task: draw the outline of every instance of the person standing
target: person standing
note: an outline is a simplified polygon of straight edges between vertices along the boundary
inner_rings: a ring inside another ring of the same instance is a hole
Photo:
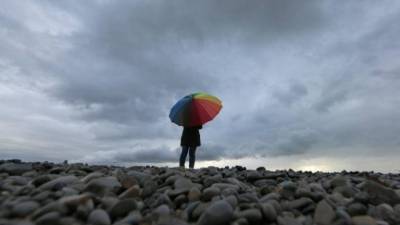
[[[195,158],[196,148],[201,145],[200,136],[200,132],[198,131],[202,128],[201,124],[200,126],[188,127],[184,127],[181,138],[181,145],[182,149],[179,163],[180,167],[184,168],[187,155],[189,152],[189,168],[193,169],[195,164]]]

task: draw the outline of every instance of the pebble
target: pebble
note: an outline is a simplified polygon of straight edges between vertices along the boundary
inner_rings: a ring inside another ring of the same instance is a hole
[[[188,194],[188,198],[189,202],[194,202],[200,200],[201,195],[201,191],[196,187],[192,187],[189,192]]]
[[[298,220],[295,218],[288,216],[280,216],[277,218],[278,224],[279,225],[302,225],[302,223]]]
[[[80,180],[76,177],[77,176],[71,175],[68,176],[62,176],[47,182],[38,187],[40,188],[38,189],[45,190],[60,190],[64,187],[68,185],[72,184]]]
[[[393,173],[355,172],[326,173],[322,172],[269,171],[264,168],[249,170],[240,166],[228,168],[207,167],[188,171],[175,168],[148,166],[135,166],[127,168],[117,166],[89,165],[78,163],[26,163],[16,160],[0,160],[0,206],[0,224],[15,225],[80,225],[84,224],[99,225],[128,225],[141,224],[170,225],[206,224],[247,225],[258,224],[295,225],[400,225],[400,174]]]
[[[241,217],[246,218],[246,219],[249,223],[250,224],[259,224],[262,220],[263,217],[262,214],[259,209],[255,208],[250,208],[252,209],[247,209],[239,212],[238,216]]]
[[[81,179],[81,182],[86,183],[87,183],[94,179],[99,178],[104,176],[104,174],[100,172],[92,172]]]
[[[231,205],[234,210],[238,204],[238,200],[235,195],[231,195],[226,197],[225,196],[225,200]]]
[[[201,197],[203,201],[209,201],[215,196],[219,195],[220,193],[220,189],[219,189],[215,187],[211,187],[204,189],[202,194]]]
[[[119,195],[120,200],[121,199],[130,198],[136,198],[140,197],[141,193],[141,190],[139,186],[138,185],[134,185],[132,186],[125,191]]]
[[[135,200],[136,199],[124,199],[120,201],[119,201],[113,206],[111,207],[110,212],[110,216],[113,218],[123,217],[124,216],[131,211],[137,209],[137,204]]]
[[[376,207],[376,214],[377,218],[381,219],[388,222],[392,224],[400,224],[400,218],[398,214],[397,216],[393,208],[389,204],[383,203]]]
[[[117,192],[121,187],[121,185],[117,179],[117,178],[110,176],[108,177],[104,177],[92,179],[85,187],[84,190],[90,192],[94,193],[98,195],[104,195],[109,192]]]
[[[270,221],[275,221],[277,217],[277,213],[275,209],[272,205],[273,204],[267,203],[261,203],[261,207],[263,215],[263,216],[265,219],[266,220],[272,222]]]
[[[34,201],[28,201],[20,203],[19,203],[13,206],[12,210],[11,211],[12,215],[14,215],[18,217],[23,217],[27,216],[40,207],[39,203],[38,203]]]
[[[111,220],[109,216],[106,211],[105,211],[101,209],[95,209],[97,210],[93,210],[90,214],[87,221],[89,224],[96,225],[109,225],[111,224]]]
[[[348,211],[349,215],[354,216],[361,215],[365,215],[367,211],[367,207],[364,205],[360,203],[356,203],[358,202],[350,204],[347,208],[347,213]]]
[[[391,205],[399,204],[400,202],[400,196],[393,189],[383,186],[383,185],[371,180],[366,180],[362,188],[369,194],[369,198],[372,203],[374,204],[387,203]]]
[[[224,200],[220,200],[213,203],[206,209],[200,217],[197,224],[200,225],[222,225],[229,224],[231,221],[233,217],[233,210],[230,204]]]
[[[28,163],[17,163],[9,162],[11,163],[6,163],[0,164],[0,173],[3,172],[7,173],[11,175],[22,175],[23,173],[31,171],[33,168],[32,169],[32,164]]]
[[[336,214],[335,213],[335,212],[329,204],[324,200],[321,200],[317,205],[314,215],[314,222],[318,225],[330,225],[331,223],[334,219]]]
[[[46,214],[45,214],[37,219],[35,222],[38,225],[55,225],[60,224],[59,222],[61,218],[61,216],[59,212],[51,212]]]
[[[348,180],[347,178],[341,175],[336,175],[335,177],[330,180],[330,185],[333,189],[334,188],[347,185],[349,181]]]
[[[305,197],[301,197],[301,198],[294,200],[290,202],[289,203],[289,207],[295,209],[300,209],[305,207],[309,205],[314,203],[312,199]]]
[[[372,217],[368,216],[365,216],[365,215],[363,216],[358,216],[352,217],[352,221],[353,225],[377,225],[376,219],[375,221]]]

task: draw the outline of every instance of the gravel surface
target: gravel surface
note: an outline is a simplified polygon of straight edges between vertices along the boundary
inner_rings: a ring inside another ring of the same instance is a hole
[[[221,168],[211,167],[192,170],[187,169],[146,166],[120,167],[112,166],[42,162],[28,163],[17,160],[0,160],[0,225],[77,225],[81,224],[104,225],[150,225],[154,224],[171,225],[197,224],[202,225],[255,225],[259,224],[288,225],[400,225],[400,175],[369,172],[351,172],[329,173],[286,170],[282,171],[271,171],[261,168],[250,170],[240,166]]]

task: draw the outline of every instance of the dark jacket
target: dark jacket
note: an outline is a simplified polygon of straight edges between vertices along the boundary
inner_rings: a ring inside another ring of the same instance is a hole
[[[202,129],[202,126],[198,126],[194,127],[184,127],[181,138],[181,146],[183,146],[196,147],[201,145],[199,129]]]

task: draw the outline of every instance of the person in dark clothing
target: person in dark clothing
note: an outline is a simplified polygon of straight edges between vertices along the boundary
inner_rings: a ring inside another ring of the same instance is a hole
[[[186,158],[189,151],[189,168],[194,168],[195,160],[195,152],[197,147],[201,145],[199,129],[202,129],[202,126],[196,126],[194,127],[184,127],[181,138],[181,142],[182,150],[180,157],[180,167],[184,167],[185,165]]]

